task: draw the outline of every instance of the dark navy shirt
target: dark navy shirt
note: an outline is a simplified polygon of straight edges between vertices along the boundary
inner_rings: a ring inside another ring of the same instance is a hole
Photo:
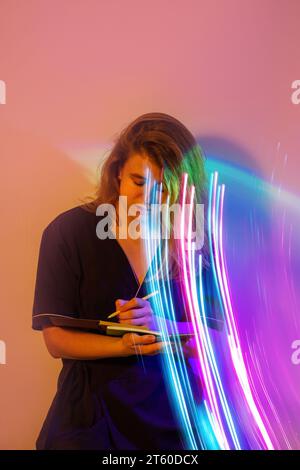
[[[162,372],[160,354],[152,356],[138,355],[127,357],[104,358],[93,360],[80,360],[62,359],[62,368],[58,380],[57,391],[44,422],[36,443],[37,449],[159,449],[178,450],[184,448],[182,436],[169,399]],[[81,205],[72,208],[60,214],[47,225],[42,234],[38,262],[33,307],[32,327],[38,331],[50,323],[46,315],[38,318],[38,314],[52,313],[87,319],[107,319],[108,314],[115,311],[115,299],[129,299],[136,296],[141,297],[148,293],[147,287],[148,276],[140,286],[125,253],[116,239],[99,239],[96,233],[96,226],[100,219],[95,213],[89,212]],[[184,310],[178,297],[175,302],[177,321],[187,321]],[[174,295],[180,295],[179,290],[174,289]]]

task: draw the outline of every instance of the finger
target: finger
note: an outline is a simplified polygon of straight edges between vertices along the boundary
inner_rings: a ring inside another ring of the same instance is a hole
[[[164,354],[168,352],[170,354],[174,352],[174,344],[172,343],[164,342],[163,342],[158,343],[157,351],[154,347],[154,345],[148,345],[154,348],[152,349],[155,349],[155,353],[162,353]]]
[[[140,344],[147,344],[151,343],[156,342],[156,338],[155,335],[142,335],[134,333],[130,333],[123,336],[127,336],[127,340],[130,344],[132,346]]]
[[[161,342],[161,352],[164,353],[174,353],[178,352],[178,348],[174,342],[170,341],[164,341],[166,342]]]
[[[143,317],[139,318],[126,320],[121,320],[119,323],[121,324],[137,326],[142,326],[150,329],[149,326],[151,324],[149,318],[150,317]]]
[[[119,310],[123,312],[134,308],[141,308],[146,306],[148,302],[145,299],[135,297],[133,298],[119,306]]]
[[[165,352],[169,352],[173,351],[173,353],[176,349],[175,343],[171,341],[165,341],[167,342],[162,342],[162,350]]]
[[[159,354],[161,350],[161,348],[160,343],[151,343],[153,344],[143,345],[139,345],[138,348],[138,353],[142,355],[152,355]]]
[[[125,312],[120,312],[118,315],[119,321],[124,321],[136,318],[140,318],[150,314],[150,312],[148,309],[144,308],[141,308],[137,309],[129,310]]]
[[[131,348],[134,353],[137,354],[143,354],[147,353],[149,347],[151,346],[155,346],[156,344],[156,342],[151,339],[148,339],[146,343],[145,341],[143,344],[134,343]],[[154,351],[155,350],[160,348],[154,347]],[[151,349],[150,350],[151,352]]]
[[[128,300],[121,299],[117,299],[116,301],[115,299],[115,305],[117,310],[119,310],[122,306],[128,302]]]
[[[170,353],[170,349],[167,348],[167,342],[157,342],[153,344],[143,345],[139,345],[138,350],[140,354],[143,354],[152,355],[164,352],[166,352],[168,349]]]

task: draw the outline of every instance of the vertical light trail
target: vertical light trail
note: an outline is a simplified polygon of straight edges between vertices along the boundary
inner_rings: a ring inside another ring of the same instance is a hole
[[[230,353],[237,376],[248,406],[263,439],[264,446],[268,449],[273,449],[273,446],[257,408],[253,398],[241,349],[230,298],[229,289],[226,272],[223,248],[223,234],[222,230],[223,220],[223,207],[225,186],[223,185],[217,190],[217,173],[215,172],[211,177],[209,204],[211,208],[209,212],[209,219],[208,223],[209,235],[210,249],[214,256],[212,257],[214,274],[219,289],[220,297],[224,310],[227,332],[227,340]]]
[[[226,397],[219,371],[215,358],[215,356],[209,333],[208,328],[206,317],[203,288],[202,277],[202,257],[203,256],[199,255],[199,269],[200,277],[199,281],[200,297],[200,302],[202,314],[204,321],[204,331],[202,332],[205,343],[206,352],[209,358],[210,365],[212,369],[215,382],[217,387],[219,399],[220,399],[222,408],[230,433],[232,439],[236,450],[240,450],[241,448],[233,420]],[[196,284],[193,287],[193,298],[197,299],[197,293]],[[198,315],[200,318],[200,313],[199,308],[197,303],[195,301],[195,307]],[[203,327],[201,324],[201,330]],[[194,279],[194,275],[192,278]]]
[[[197,321],[196,313],[194,312],[190,287],[190,281],[188,277],[185,250],[185,237],[184,233],[185,223],[185,216],[186,192],[188,175],[184,172],[183,177],[183,187],[181,205],[182,209],[181,216],[180,231],[181,251],[183,275],[185,283],[185,292],[188,302],[189,310],[192,321],[200,364],[203,375],[205,385],[205,389],[207,393],[209,406],[211,408],[215,424],[218,429],[218,435],[222,436],[222,441],[221,446],[228,450],[229,447],[223,427],[221,418],[218,407],[216,396],[208,362],[203,345],[203,338],[201,334],[201,330],[199,327],[199,317]],[[190,207],[192,207],[191,203]]]
[[[216,225],[218,222],[218,235],[217,242],[216,259],[218,263],[218,270],[220,274],[220,281],[223,286],[222,292],[224,292],[227,317],[229,325],[229,331],[234,333],[232,336],[228,335],[228,342],[233,363],[235,368],[248,405],[258,428],[261,434],[264,444],[268,450],[273,450],[274,448],[254,400],[249,381],[246,368],[243,357],[235,323],[232,307],[226,271],[223,247],[223,235],[222,231],[223,217],[223,210],[225,186],[221,185],[221,191],[217,193],[220,207],[218,220],[216,220]]]
[[[195,318],[197,319],[197,327],[204,346],[204,350],[209,368],[212,372],[213,378],[217,388],[219,400],[221,401],[222,409],[233,441],[236,449],[240,449],[240,444],[238,439],[233,421],[222,384],[217,365],[215,360],[213,348],[210,340],[210,336],[207,325],[205,308],[203,295],[202,278],[202,256],[199,257],[199,269],[200,299],[201,311],[200,311],[196,285],[195,262],[195,250],[191,242],[192,221],[194,190],[194,186],[191,187],[191,198],[189,205],[190,210],[188,228],[188,255],[191,286],[191,294]],[[222,427],[215,433],[223,436],[223,446],[228,447],[228,443],[225,438],[225,431]],[[204,320],[204,329],[201,320],[201,315]],[[217,416],[220,416],[219,411]]]
[[[199,432],[202,428],[203,421],[199,422],[199,414],[195,405],[193,393],[190,384],[180,339],[175,336],[175,344],[178,368],[181,378],[182,384],[187,402],[187,406],[189,411],[189,415],[195,423],[195,431],[197,434],[197,438],[202,448],[206,448],[206,444],[202,434]],[[177,321],[174,311],[174,307],[170,285],[168,257],[168,244],[166,241],[165,246],[165,252],[166,266],[165,273],[167,288],[165,291],[165,302],[168,304],[167,311],[171,313],[170,334],[178,334]],[[169,222],[169,196],[167,202],[167,219]],[[160,265],[163,265],[160,257]],[[164,238],[167,239],[166,233]],[[198,445],[193,448],[197,449]],[[167,296],[166,294],[167,289]]]
[[[181,277],[183,281],[183,293],[195,337],[199,365],[203,376],[204,390],[207,396],[204,400],[204,413],[220,448],[230,449],[229,436],[235,449],[242,449],[223,385],[207,321],[202,274],[202,255],[199,256],[199,298],[197,288],[195,262],[195,247],[192,243],[192,228],[195,188],[191,186],[189,205],[186,204],[188,175],[184,173],[182,179],[180,226],[180,255]],[[217,173],[211,178],[209,195],[208,222],[209,247],[213,273],[219,299],[224,310],[225,324],[225,331],[229,352],[235,372],[254,421],[264,442],[264,446],[269,449],[273,447],[253,397],[242,354],[237,330],[232,309],[222,242],[223,226],[224,185],[217,187]],[[210,447],[213,436],[203,436],[203,422],[195,405],[194,398],[185,363],[180,340],[176,338],[175,343],[176,362],[171,346],[167,345],[163,357],[164,369],[168,387],[174,400],[173,406],[182,427],[184,437],[190,449],[197,449],[197,441],[204,448]],[[151,224],[147,219],[147,258],[154,261],[154,265],[150,270],[151,282],[151,290],[159,290],[159,295],[152,299],[154,303],[158,327],[162,334],[162,341],[168,341],[168,333],[178,333],[175,311],[170,284],[169,271],[168,235],[164,235],[164,263],[162,257],[162,243],[154,253],[151,233],[161,233],[160,211],[151,214]],[[152,274],[158,272],[158,266],[162,266],[165,283],[160,284],[158,279]],[[186,225],[186,206],[189,206],[188,221]],[[159,204],[155,206],[161,208],[161,191],[159,191]],[[169,219],[169,196],[167,206]],[[150,177],[146,183],[149,186]],[[187,237],[187,250],[185,243]]]
[[[167,383],[171,382],[172,386],[169,388],[178,406],[174,407],[176,412],[180,419],[181,424],[184,429],[184,434],[189,446],[192,449],[197,449],[197,445],[191,424],[184,394],[176,365],[174,360],[174,356],[170,345],[167,345],[167,350],[164,354],[164,358],[167,363],[167,367],[164,368],[167,370]],[[159,290],[159,295],[154,298],[155,310],[159,315],[156,315],[159,325],[159,329],[162,334],[162,341],[168,341],[168,332],[164,315],[163,304],[161,292],[162,292],[165,299],[166,309],[167,307],[166,294],[163,283],[159,286],[159,281],[155,281],[151,280],[151,290]],[[153,259],[153,252],[151,244],[153,228],[156,230],[158,226],[160,234],[160,225],[157,220],[153,222],[153,214],[152,212],[150,231],[149,228],[148,220],[146,226],[147,234],[146,238],[147,242],[147,256],[150,252],[150,259]],[[146,190],[149,198],[149,187],[151,187],[151,176],[147,182],[148,188]],[[155,265],[154,272],[158,273],[157,257],[154,258]],[[161,265],[162,260],[161,255],[161,247],[159,247],[158,254]],[[153,271],[150,272],[151,278],[153,277]],[[169,319],[170,317],[169,312],[166,312]],[[153,203],[151,199],[151,208]],[[154,190],[154,196],[156,193]]]

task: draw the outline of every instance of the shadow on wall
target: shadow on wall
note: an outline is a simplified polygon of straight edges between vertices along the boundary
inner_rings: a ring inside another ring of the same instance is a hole
[[[270,421],[270,431],[273,442],[283,449],[287,448],[287,441],[292,448],[299,448],[300,442],[296,418],[299,414],[299,402],[297,395],[300,385],[300,375],[296,374],[291,359],[293,341],[299,337],[300,331],[299,311],[300,307],[300,296],[297,288],[300,269],[300,247],[299,198],[280,187],[280,181],[272,183],[269,177],[264,175],[257,162],[245,149],[226,139],[212,136],[201,136],[198,140],[203,149],[207,159],[208,172],[219,171],[219,184],[225,183],[223,230],[224,247],[231,297],[244,355],[263,411]]]

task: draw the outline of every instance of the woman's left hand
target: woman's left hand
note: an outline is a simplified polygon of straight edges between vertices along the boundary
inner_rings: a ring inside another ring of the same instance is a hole
[[[150,302],[141,298],[134,297],[130,300],[119,299],[115,302],[117,310],[121,310],[118,316],[120,323],[128,323],[133,325],[147,327],[150,329],[156,329],[155,322],[155,316],[152,309]]]

